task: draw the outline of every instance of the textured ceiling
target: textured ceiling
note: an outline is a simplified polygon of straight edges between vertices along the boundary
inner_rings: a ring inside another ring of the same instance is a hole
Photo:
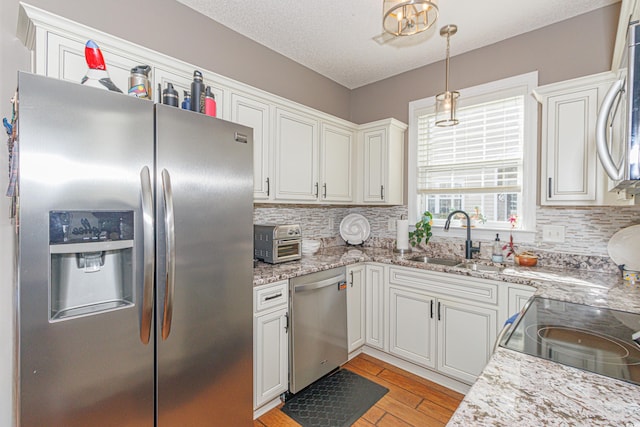
[[[406,37],[388,37],[382,30],[382,0],[177,0],[182,3],[261,44],[325,76],[350,89],[355,88],[444,59],[446,42],[439,34],[439,28],[448,24],[458,24],[458,33],[451,38],[451,55],[453,56],[521,34],[615,3],[620,0],[439,0],[440,15],[435,25],[422,34]]]

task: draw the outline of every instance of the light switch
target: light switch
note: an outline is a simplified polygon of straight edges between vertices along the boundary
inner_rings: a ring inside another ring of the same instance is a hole
[[[565,243],[565,226],[556,226],[546,225],[542,227],[543,234],[542,238],[544,242],[548,242]]]

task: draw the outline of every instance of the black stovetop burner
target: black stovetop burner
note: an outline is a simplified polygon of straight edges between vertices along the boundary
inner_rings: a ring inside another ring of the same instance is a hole
[[[640,314],[631,313],[605,308],[596,307],[544,298],[536,297],[529,304],[500,345],[509,349],[621,380],[640,385]]]

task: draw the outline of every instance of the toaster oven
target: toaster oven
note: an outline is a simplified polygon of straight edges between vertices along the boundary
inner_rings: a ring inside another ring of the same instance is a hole
[[[273,264],[301,259],[301,250],[302,242],[301,229],[298,224],[283,225],[269,224],[254,224],[254,258]]]

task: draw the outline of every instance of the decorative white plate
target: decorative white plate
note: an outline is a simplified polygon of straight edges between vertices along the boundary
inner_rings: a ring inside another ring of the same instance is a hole
[[[354,213],[346,216],[340,223],[340,235],[347,244],[355,245],[362,244],[370,235],[370,225],[367,219],[361,214]]]
[[[631,270],[640,271],[640,225],[636,225],[624,228],[615,233],[608,242],[608,253],[612,260],[618,265],[624,265],[626,270]]]

